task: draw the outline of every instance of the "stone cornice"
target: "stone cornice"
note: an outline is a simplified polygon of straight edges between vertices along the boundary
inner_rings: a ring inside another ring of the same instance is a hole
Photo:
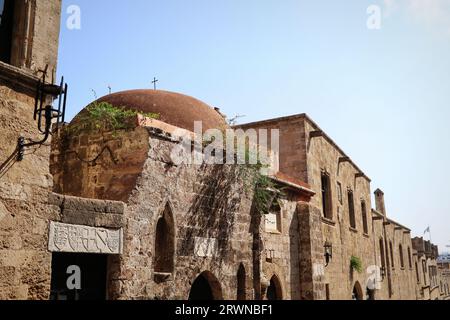
[[[29,94],[33,94],[36,90],[39,80],[39,78],[30,72],[11,65],[5,63],[0,61],[0,79],[4,81],[13,85],[15,90],[19,90]]]

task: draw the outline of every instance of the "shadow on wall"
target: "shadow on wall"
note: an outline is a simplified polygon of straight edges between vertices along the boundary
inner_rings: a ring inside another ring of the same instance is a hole
[[[208,172],[205,174],[197,175],[198,179],[195,183],[195,191],[196,195],[191,206],[188,210],[186,217],[186,226],[182,232],[182,243],[179,250],[178,255],[191,255],[194,250],[194,241],[196,237],[209,238],[218,238],[218,264],[222,261],[230,251],[228,249],[230,237],[235,221],[235,214],[239,211],[240,207],[242,192],[242,184],[240,178],[239,168],[233,166],[213,165],[215,166],[205,164],[199,167],[199,172]]]
[[[4,162],[0,164],[0,179],[2,179],[16,163],[20,161],[18,157],[26,157],[27,155],[31,155],[35,153],[41,146],[42,145],[38,145],[36,146],[28,149],[24,152],[22,153],[20,152],[18,147],[16,147],[16,148],[10,156]]]
[[[0,165],[0,179],[12,168],[17,161],[18,153],[18,149],[16,148],[14,152],[10,155],[6,161],[1,164]]]
[[[294,300],[301,300],[300,292],[295,289],[299,287],[292,284],[300,284],[300,269],[299,262],[300,264],[299,249],[299,241],[298,237],[299,231],[299,224],[297,212],[295,212],[293,216],[289,230],[289,245],[290,255],[289,259],[290,263],[290,267],[291,299]]]

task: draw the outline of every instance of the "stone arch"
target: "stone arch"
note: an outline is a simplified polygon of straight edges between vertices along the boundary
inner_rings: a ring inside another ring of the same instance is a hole
[[[156,225],[155,235],[154,256],[153,267],[154,265],[154,272],[159,273],[173,273],[174,269],[175,257],[175,223],[172,210],[168,201],[161,215],[159,215]]]
[[[364,294],[361,286],[359,282],[357,281],[354,286],[352,294],[352,300],[364,300]]]
[[[266,293],[267,300],[283,300],[283,291],[280,279],[275,273],[271,278],[269,287],[267,289],[267,295]]]
[[[192,285],[189,295],[189,300],[194,301],[202,301],[223,300],[223,296],[222,289],[221,285],[217,278],[209,271],[205,271],[198,275]]]
[[[247,299],[246,294],[246,271],[244,265],[241,263],[239,266],[237,274],[237,300],[242,301]]]

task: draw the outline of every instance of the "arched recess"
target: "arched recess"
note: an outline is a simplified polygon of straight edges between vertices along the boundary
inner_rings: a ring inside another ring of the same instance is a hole
[[[204,301],[223,300],[223,297],[221,285],[217,278],[209,271],[205,271],[199,275],[193,283],[190,292],[189,296],[189,300],[194,301]]]
[[[282,288],[281,283],[278,276],[277,275],[273,275],[270,281],[270,284],[267,290],[267,300],[272,301],[277,300],[281,300],[283,299]]]
[[[238,270],[237,275],[237,300],[241,301],[246,300],[246,271],[244,265],[241,263]]]
[[[400,261],[401,268],[404,268],[405,267],[404,262],[403,246],[400,243],[399,247],[399,251]]]
[[[154,272],[159,273],[173,273],[174,269],[175,251],[175,225],[172,211],[170,207],[169,203],[167,203],[163,212],[159,218],[157,222],[155,236],[154,265]]]
[[[353,289],[352,296],[352,300],[364,300],[364,297],[362,288],[359,282],[356,282]]]

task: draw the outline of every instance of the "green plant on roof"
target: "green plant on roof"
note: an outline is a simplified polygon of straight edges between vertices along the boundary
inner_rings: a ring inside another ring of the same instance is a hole
[[[159,119],[159,114],[151,113],[144,113],[133,110],[127,109],[124,107],[116,107],[107,102],[93,102],[81,113],[70,127],[70,133],[75,134],[84,131],[104,131],[111,130],[113,131],[129,129],[135,127],[135,119],[138,114],[150,118],[155,119]]]

